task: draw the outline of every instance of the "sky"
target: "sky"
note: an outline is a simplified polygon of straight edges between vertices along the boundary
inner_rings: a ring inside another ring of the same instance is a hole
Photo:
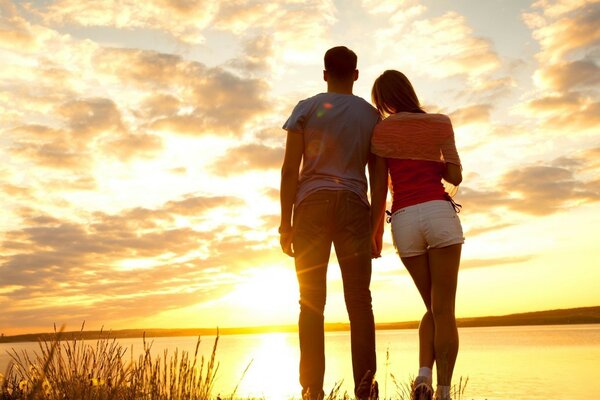
[[[281,126],[297,102],[327,89],[322,79],[323,53],[332,46],[346,45],[358,54],[359,77],[354,92],[369,101],[372,81],[386,69],[399,69],[409,77],[427,111],[448,114],[452,120],[465,175],[455,200],[464,205],[460,216],[465,233],[456,309],[458,318],[600,305],[600,7],[600,1],[433,0],[269,0],[152,0],[55,0],[33,1],[0,0],[0,332],[7,334],[50,331],[54,323],[75,330],[85,321],[87,329],[226,327],[296,323],[298,312],[298,289],[292,260],[281,252],[278,242],[280,170],[286,138]],[[372,292],[376,322],[419,320],[425,307],[394,250],[387,225],[383,257],[373,262]],[[347,322],[338,263],[331,255],[326,321]]]

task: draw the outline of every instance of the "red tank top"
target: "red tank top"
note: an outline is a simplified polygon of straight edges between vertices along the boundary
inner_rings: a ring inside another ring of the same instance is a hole
[[[441,180],[444,167],[444,163],[433,161],[405,159],[386,158],[390,174],[392,190],[392,213],[402,208],[432,200],[447,200],[447,196]]]

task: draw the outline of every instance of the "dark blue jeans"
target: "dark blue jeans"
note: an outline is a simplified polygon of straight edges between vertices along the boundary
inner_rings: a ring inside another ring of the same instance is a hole
[[[325,366],[324,341],[324,310],[326,299],[326,274],[332,243],[341,269],[346,307],[349,315],[351,331],[351,348],[355,389],[368,369],[374,374],[376,369],[375,332],[370,289],[371,270],[370,209],[357,195],[349,191],[322,190],[310,195],[300,203],[294,213],[294,235],[293,244],[295,255],[295,263],[300,291],[299,337],[300,345],[300,381],[304,395],[308,390],[314,399],[323,393],[323,385]]]

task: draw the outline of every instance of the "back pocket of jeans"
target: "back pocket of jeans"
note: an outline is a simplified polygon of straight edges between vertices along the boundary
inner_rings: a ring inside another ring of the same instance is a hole
[[[296,209],[294,217],[294,228],[296,233],[313,234],[318,234],[324,230],[329,220],[329,209],[330,199],[310,199],[310,198],[301,202],[300,206]]]

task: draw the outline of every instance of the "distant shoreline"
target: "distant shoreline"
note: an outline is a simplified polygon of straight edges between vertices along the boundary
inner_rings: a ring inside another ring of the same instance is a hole
[[[600,323],[600,306],[550,310],[495,316],[464,318],[457,318],[458,327],[482,327],[505,326],[594,324]],[[112,338],[140,338],[144,336],[149,338],[164,337],[195,336],[213,336],[217,334],[217,328],[189,328],[187,329],[131,329],[107,331],[70,331],[61,333],[63,339],[68,340],[76,338],[90,340],[108,336]],[[281,332],[297,332],[297,325],[273,325],[269,326],[218,328],[218,335],[276,333]],[[27,334],[4,336],[0,337],[0,343],[33,342],[52,339],[54,333],[34,333]],[[413,329],[418,328],[419,321],[407,321],[403,322],[379,323],[375,325],[377,330]],[[349,331],[349,323],[326,323],[326,331]]]

